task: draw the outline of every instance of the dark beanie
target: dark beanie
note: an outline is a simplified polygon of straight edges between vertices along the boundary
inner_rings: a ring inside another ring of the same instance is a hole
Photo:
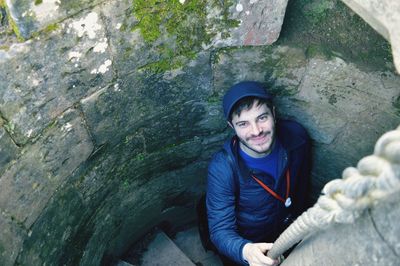
[[[244,81],[234,85],[228,90],[223,98],[223,109],[225,118],[229,121],[229,116],[235,103],[241,99],[246,97],[251,96],[262,98],[267,100],[273,98],[271,94],[267,92],[264,86],[260,82],[250,81]]]

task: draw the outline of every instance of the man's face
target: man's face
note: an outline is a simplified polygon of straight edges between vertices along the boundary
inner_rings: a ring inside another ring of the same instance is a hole
[[[273,114],[266,104],[258,105],[258,101],[255,101],[249,110],[242,110],[239,116],[233,113],[231,125],[235,131],[240,141],[240,146],[244,152],[255,158],[263,157],[271,152],[275,137],[275,127],[274,116]]]

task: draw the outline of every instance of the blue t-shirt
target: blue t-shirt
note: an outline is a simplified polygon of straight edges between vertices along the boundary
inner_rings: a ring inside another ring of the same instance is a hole
[[[270,175],[276,180],[278,179],[278,161],[279,145],[280,147],[279,141],[276,140],[273,149],[270,154],[266,155],[265,157],[257,158],[252,157],[247,154],[240,148],[239,149],[239,154],[240,156],[244,161],[247,167],[250,169],[261,171]]]

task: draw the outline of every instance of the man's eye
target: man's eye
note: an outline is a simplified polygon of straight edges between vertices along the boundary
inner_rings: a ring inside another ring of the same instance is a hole
[[[244,127],[248,124],[244,123],[238,123],[238,126],[240,127]]]
[[[268,116],[266,114],[265,116],[261,116],[259,119],[260,121],[264,121],[268,120]]]

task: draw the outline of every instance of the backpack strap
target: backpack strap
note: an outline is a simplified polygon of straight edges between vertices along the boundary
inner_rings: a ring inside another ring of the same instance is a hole
[[[239,173],[239,172],[233,160],[231,155],[224,149],[222,149],[222,152],[227,161],[230,166],[231,167],[234,180],[235,200],[239,200],[238,199],[240,192]]]

